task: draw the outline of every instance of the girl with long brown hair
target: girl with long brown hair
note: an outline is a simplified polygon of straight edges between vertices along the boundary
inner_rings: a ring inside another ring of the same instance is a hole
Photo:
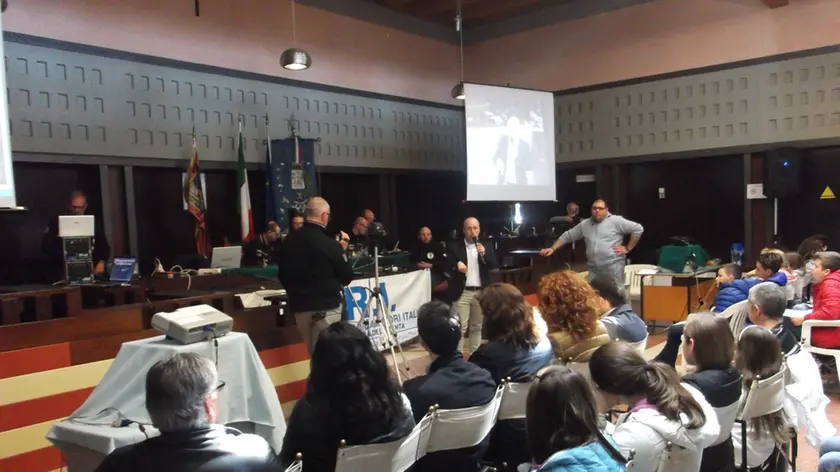
[[[714,409],[722,430],[712,445],[703,451],[700,472],[735,472],[734,451],[731,433],[741,397],[741,374],[732,364],[735,350],[735,341],[727,319],[709,314],[697,314],[690,318],[685,328],[682,346],[683,356],[687,363],[696,367],[694,372],[683,377],[682,382],[691,385],[701,392]]]
[[[734,365],[742,372],[744,393],[748,391],[754,382],[760,379],[767,379],[779,373],[784,363],[780,341],[772,331],[758,326],[749,326],[742,332],[738,342]],[[747,464],[749,468],[760,467],[771,458],[777,444],[785,444],[790,438],[791,423],[782,407],[777,411],[749,420],[747,426]],[[740,468],[742,461],[742,447],[743,443],[740,424],[736,424],[732,429],[735,465]]]
[[[534,462],[539,465],[538,472],[569,472],[581,470],[581,465],[585,464],[586,470],[601,472],[624,472],[626,460],[614,444],[599,431],[595,399],[589,382],[582,374],[562,366],[550,366],[541,370],[528,393],[526,412],[528,445]]]
[[[667,470],[682,471],[698,471],[701,464],[702,451],[717,439],[720,429],[714,410],[701,393],[693,387],[681,383],[675,371],[667,365],[658,362],[648,363],[633,347],[623,342],[614,342],[600,347],[591,356],[589,367],[593,384],[603,396],[607,405],[624,404],[630,406],[630,411],[620,416],[616,422],[612,439],[622,451],[634,451],[634,470],[645,472],[656,472],[663,455],[667,454]]]
[[[521,292],[513,285],[502,283],[495,283],[483,290],[479,297],[479,302],[483,315],[482,335],[489,341],[477,349],[470,357],[469,361],[489,371],[497,385],[505,378],[513,382],[530,382],[538,371],[553,361],[552,345],[548,339],[545,326],[535,309],[526,302]],[[500,421],[495,427],[486,459],[498,463],[504,462],[513,466],[529,461],[524,419]]]

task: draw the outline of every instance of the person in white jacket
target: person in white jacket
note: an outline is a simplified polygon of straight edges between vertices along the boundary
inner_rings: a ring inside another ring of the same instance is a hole
[[[624,342],[616,342],[599,347],[593,354],[589,366],[593,384],[603,394],[607,405],[622,404],[630,406],[630,411],[620,416],[610,437],[630,460],[627,468],[640,472],[655,472],[659,470],[693,472],[699,472],[703,450],[716,440],[720,432],[720,427],[714,410],[699,391],[687,384],[681,384],[678,376],[672,368],[664,364],[656,362],[650,364],[634,349]]]

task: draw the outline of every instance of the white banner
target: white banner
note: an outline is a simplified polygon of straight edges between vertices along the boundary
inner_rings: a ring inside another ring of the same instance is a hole
[[[380,288],[382,295],[382,300],[390,310],[399,343],[403,343],[417,336],[417,311],[421,305],[431,300],[431,286],[430,273],[429,269],[402,274],[380,277]],[[369,313],[365,313],[373,295],[370,290],[374,288],[375,279],[371,278],[353,281],[345,291],[347,317],[348,321],[367,333],[375,347],[381,351],[387,348],[380,341],[383,326],[375,321],[378,315],[375,303]],[[373,317],[367,327],[358,321],[366,315]]]

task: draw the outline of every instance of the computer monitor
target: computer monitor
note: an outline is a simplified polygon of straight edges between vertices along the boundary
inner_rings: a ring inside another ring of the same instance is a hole
[[[241,246],[230,246],[228,247],[217,247],[213,248],[211,256],[211,268],[228,269],[232,269],[239,268],[241,264],[242,252]]]
[[[136,262],[136,258],[127,257],[125,258],[115,258],[113,262],[110,274],[110,282],[125,284],[130,282],[132,278]]]
[[[62,238],[70,238],[95,237],[94,220],[94,216],[90,215],[81,215],[77,216],[65,215],[58,216],[58,236]]]

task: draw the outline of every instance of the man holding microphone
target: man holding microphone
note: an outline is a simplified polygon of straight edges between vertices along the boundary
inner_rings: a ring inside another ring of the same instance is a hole
[[[586,246],[586,254],[588,262],[590,280],[596,276],[612,278],[620,286],[625,285],[624,270],[626,263],[626,256],[637,244],[643,233],[643,227],[638,223],[630,221],[620,216],[611,214],[605,201],[599,199],[594,202],[591,208],[591,217],[582,221],[575,227],[563,233],[551,247],[544,249],[539,253],[543,256],[550,256],[557,250],[567,244],[583,239]],[[624,238],[629,235],[630,239],[625,247]]]
[[[453,274],[450,281],[451,299],[456,300],[455,305],[461,321],[462,339],[459,346],[463,346],[463,335],[469,327],[469,344],[470,352],[474,352],[481,345],[483,317],[477,298],[482,288],[489,286],[492,282],[488,272],[499,267],[492,245],[485,246],[479,242],[480,226],[476,218],[470,217],[465,220],[463,226],[464,239],[450,243],[447,252],[447,270]]]

